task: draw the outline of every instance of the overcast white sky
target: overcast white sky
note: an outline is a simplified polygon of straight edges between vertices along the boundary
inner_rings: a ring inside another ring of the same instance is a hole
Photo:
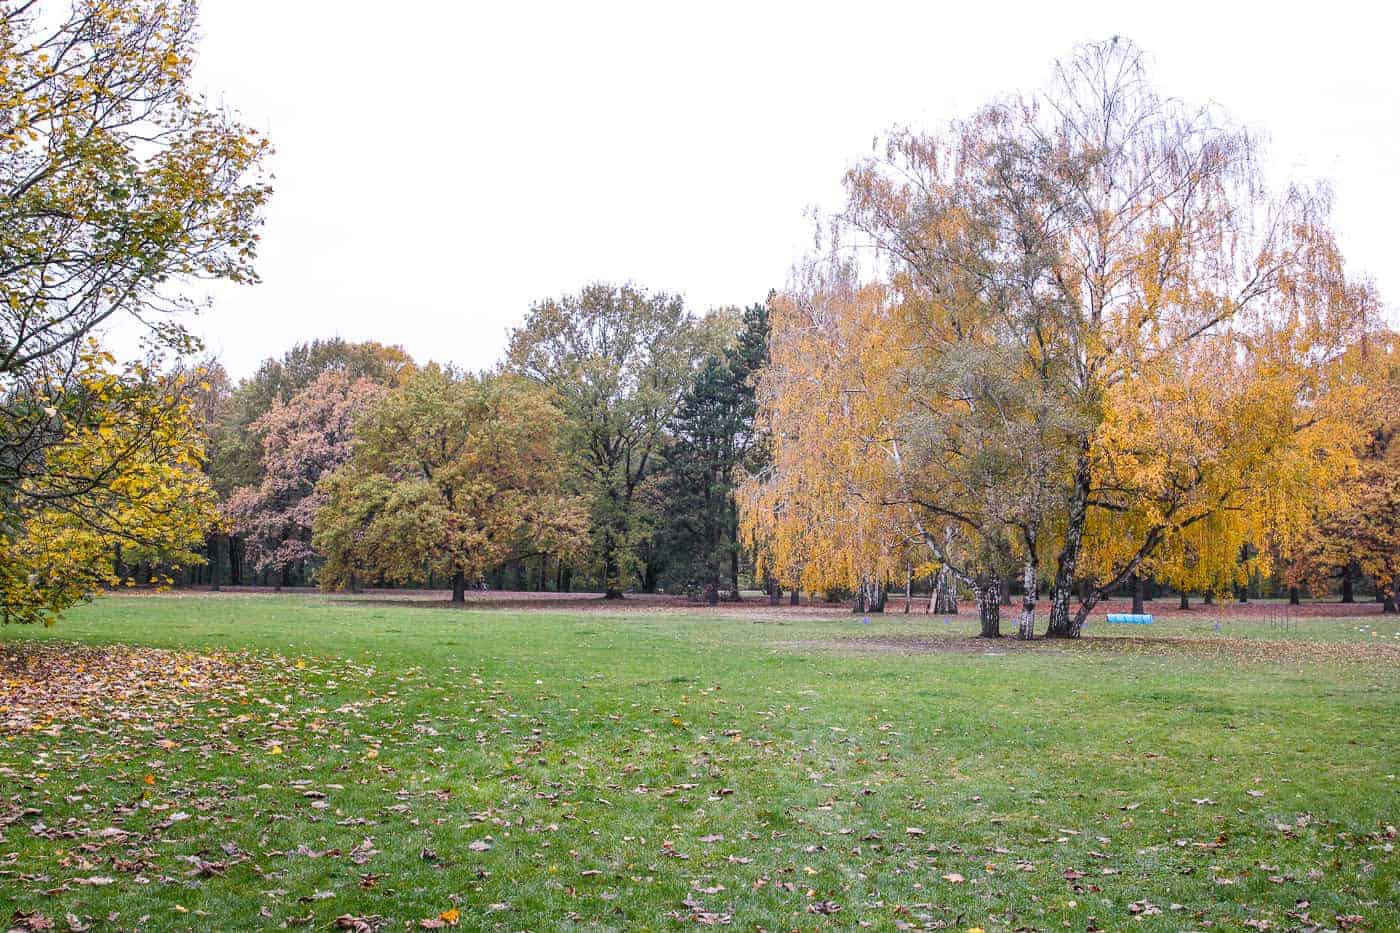
[[[893,123],[933,127],[1001,92],[1043,85],[1053,59],[1082,41],[1127,35],[1150,53],[1161,90],[1194,102],[1215,101],[1271,137],[1275,173],[1282,178],[1329,178],[1335,186],[1337,223],[1353,269],[1374,275],[1392,308],[1400,293],[1400,83],[1392,47],[1398,29],[1379,4],[1111,3],[573,3],[281,0],[204,0],[198,82],[274,138],[276,189],[265,225],[258,287],[218,290],[216,304],[194,327],[238,377],[299,340],[335,335],[401,344],[415,356],[486,368],[500,356],[506,333],[533,301],[598,280],[629,280],[652,289],[681,292],[695,309],[760,300],[813,241],[808,208],[838,205],[842,171]]]

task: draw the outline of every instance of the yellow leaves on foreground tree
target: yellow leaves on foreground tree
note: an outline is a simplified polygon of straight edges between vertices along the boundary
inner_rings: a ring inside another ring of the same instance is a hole
[[[108,0],[102,3],[73,2],[65,15],[56,4],[0,4],[0,297],[0,375],[13,374],[79,343],[92,328],[115,315],[136,314],[151,326],[151,337],[167,346],[187,345],[184,329],[168,314],[193,304],[177,292],[176,283],[195,278],[256,282],[254,266],[262,208],[271,193],[261,164],[272,150],[264,137],[189,88],[196,33],[196,4],[146,0]]]
[[[213,517],[212,498],[200,472],[198,435],[189,416],[183,376],[159,376],[156,362],[114,370],[112,358],[86,344],[96,328],[121,317],[143,325],[146,345],[183,355],[196,347],[177,315],[196,304],[179,289],[196,278],[252,283],[262,208],[271,192],[263,164],[271,149],[266,139],[190,88],[196,33],[196,3],[155,0],[73,0],[68,4],[13,3],[0,5],[0,600],[5,621],[51,621],[55,614],[116,577],[113,567],[122,561],[169,568],[188,561]]]
[[[204,560],[200,553],[205,531],[217,518],[215,495],[200,469],[201,435],[191,415],[187,396],[192,378],[185,374],[159,374],[146,364],[114,368],[111,356],[90,347],[65,385],[14,390],[0,407],[4,440],[0,445],[0,492],[5,498],[0,543],[0,618],[5,622],[52,622],[57,615],[102,587],[119,583],[116,567],[122,561],[172,569]]]

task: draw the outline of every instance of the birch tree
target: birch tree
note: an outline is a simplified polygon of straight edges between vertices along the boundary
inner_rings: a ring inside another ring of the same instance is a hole
[[[849,205],[834,227],[848,249],[866,249],[865,269],[892,290],[889,339],[903,348],[902,379],[915,390],[900,406],[922,427],[906,436],[937,440],[915,464],[951,464],[948,476],[912,469],[905,496],[916,509],[991,531],[1001,519],[1032,578],[1041,559],[1053,566],[1049,635],[1076,637],[1096,603],[1183,531],[1228,511],[1246,511],[1256,523],[1272,520],[1259,506],[1267,483],[1299,479],[1299,464],[1315,464],[1312,480],[1343,471],[1348,456],[1338,431],[1325,427],[1326,362],[1352,341],[1373,307],[1367,284],[1349,281],[1327,221],[1327,199],[1320,190],[1296,187],[1272,195],[1261,177],[1258,140],[1213,108],[1191,108],[1154,92],[1137,49],[1122,39],[1080,48],[1057,66],[1047,91],[996,102],[939,135],[902,131],[848,175]],[[974,520],[963,509],[980,501],[983,518]],[[988,482],[965,485],[981,469]]]

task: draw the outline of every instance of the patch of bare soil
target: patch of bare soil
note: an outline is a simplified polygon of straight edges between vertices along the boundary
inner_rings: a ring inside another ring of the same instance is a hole
[[[627,611],[705,611],[721,614],[745,613],[806,618],[851,615],[849,603],[823,601],[804,596],[800,606],[790,606],[786,594],[778,605],[771,604],[766,596],[749,595],[740,602],[723,601],[714,606],[683,595],[628,593],[623,600],[606,600],[599,593],[474,590],[465,593],[468,608],[544,609],[553,611],[592,610]],[[1189,620],[1281,620],[1289,618],[1348,618],[1380,615],[1383,606],[1368,599],[1346,605],[1337,601],[1309,601],[1293,608],[1278,600],[1206,605],[1194,599],[1189,610],[1181,610],[1175,597],[1147,601],[1146,611],[1160,619]],[[452,606],[449,590],[385,589],[333,594],[335,599],[423,606]],[[906,613],[903,595],[891,595],[884,614],[889,617],[904,615],[926,615],[927,596],[916,595],[910,602],[910,613]],[[247,594],[324,595],[313,588],[225,587],[217,592]],[[1111,612],[1130,612],[1131,600],[1115,599],[1098,603],[1091,617],[1091,622]],[[190,588],[149,595],[202,595],[209,590]],[[975,620],[975,607],[965,601],[956,617]],[[143,592],[123,590],[123,595]]]
[[[783,647],[871,652],[980,655],[1030,651],[1176,656],[1185,656],[1199,659],[1283,664],[1302,663],[1362,663],[1400,666],[1400,645],[1355,641],[1282,641],[1234,638],[1148,637],[1085,636],[1075,640],[1039,639],[1028,642],[1012,638],[988,639],[973,637],[933,637],[882,635],[870,637],[788,642]]]

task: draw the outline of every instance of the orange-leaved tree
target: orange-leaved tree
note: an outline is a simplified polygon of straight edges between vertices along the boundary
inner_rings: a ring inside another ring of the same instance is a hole
[[[860,425],[879,425],[889,478],[880,507],[899,513],[932,549],[945,539],[947,520],[973,538],[984,564],[1007,558],[1024,563],[1030,620],[1040,563],[1052,564],[1049,635],[1076,637],[1095,604],[1129,576],[1169,559],[1203,524],[1255,542],[1296,529],[1316,488],[1351,470],[1347,393],[1334,364],[1375,316],[1370,286],[1349,280],[1327,222],[1327,200],[1320,191],[1293,187],[1274,197],[1262,182],[1255,138],[1211,108],[1194,109],[1156,95],[1132,44],[1115,40],[1081,48],[1059,66],[1047,91],[995,103],[938,135],[896,132],[883,153],[860,164],[848,175],[849,206],[834,222],[838,255],[856,255],[864,278],[884,288],[884,311],[861,326],[863,340],[880,349],[858,375],[886,387]]]

